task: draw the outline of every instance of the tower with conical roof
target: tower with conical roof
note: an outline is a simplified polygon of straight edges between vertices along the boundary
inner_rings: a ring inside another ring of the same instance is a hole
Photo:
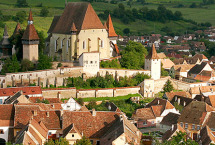
[[[106,23],[104,23],[104,27],[106,28],[108,32],[108,36],[110,41],[111,46],[110,51],[111,54],[109,55],[114,56],[118,56],[119,54],[119,52],[117,44],[117,38],[118,36],[115,31],[113,25],[112,20],[110,14],[109,15]]]
[[[33,62],[36,62],[38,59],[38,51],[39,37],[33,24],[33,20],[32,11],[30,10],[29,14],[28,23],[27,27],[24,33],[22,38],[23,50],[23,59],[27,59]]]
[[[145,58],[145,65],[144,69],[152,71],[151,72],[151,78],[155,80],[160,79],[161,73],[161,60],[157,54],[156,49],[154,44],[153,43],[152,48],[149,53]]]
[[[11,44],[9,40],[9,36],[7,30],[7,26],[5,25],[3,36],[2,40],[0,42],[0,53],[1,57],[7,57],[12,55],[12,48],[13,46]]]

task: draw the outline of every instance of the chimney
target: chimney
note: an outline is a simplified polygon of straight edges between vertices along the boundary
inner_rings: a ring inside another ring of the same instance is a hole
[[[37,116],[37,110],[34,110],[33,112],[34,116]]]
[[[96,116],[96,110],[94,109],[92,109],[92,116]]]
[[[172,123],[172,132],[174,129],[174,125]]]
[[[49,117],[49,112],[46,112],[46,116]]]
[[[158,100],[158,106],[160,104],[160,100]]]
[[[57,97],[57,98],[61,99],[61,92],[58,92]]]
[[[184,106],[186,106],[186,102],[184,100]]]

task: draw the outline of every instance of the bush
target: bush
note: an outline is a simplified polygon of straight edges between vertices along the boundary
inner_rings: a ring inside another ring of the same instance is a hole
[[[49,11],[47,7],[43,7],[40,12],[40,16],[45,17],[47,17],[49,13]]]
[[[84,104],[84,102],[82,98],[78,98],[77,101],[79,104],[83,106]]]
[[[92,99],[87,106],[88,109],[90,110],[95,109],[97,104],[96,105],[96,100]]]
[[[28,7],[28,4],[26,0],[17,0],[16,6],[19,7]]]

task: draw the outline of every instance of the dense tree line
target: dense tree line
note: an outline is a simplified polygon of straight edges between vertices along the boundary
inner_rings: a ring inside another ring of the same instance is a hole
[[[109,88],[120,87],[124,87],[135,86],[142,82],[144,79],[148,79],[151,78],[147,75],[138,73],[133,77],[120,77],[119,80],[115,80],[113,76],[108,74],[107,73],[105,77],[98,76],[89,78],[85,82],[82,77],[76,77],[68,78],[67,81],[67,86],[69,87],[73,87],[86,89],[95,88]]]
[[[125,9],[125,7],[121,2],[119,5],[118,3],[118,8],[116,8],[111,12],[107,10],[105,12],[101,14],[99,14],[100,17],[106,19],[109,13],[114,17],[120,19],[123,23],[127,24],[131,22],[133,22],[137,19],[144,20],[156,21],[164,23],[171,20],[179,20],[183,19],[182,14],[180,11],[171,12],[173,11],[166,9],[166,7],[162,5],[159,5],[157,9],[158,10],[153,9],[149,9],[146,7],[145,7],[138,9],[135,8],[131,9]]]

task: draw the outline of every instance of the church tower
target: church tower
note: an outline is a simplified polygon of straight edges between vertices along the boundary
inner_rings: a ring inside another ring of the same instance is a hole
[[[158,57],[155,46],[153,43],[152,48],[147,56],[146,55],[145,61],[145,65],[144,69],[146,70],[150,70],[151,72],[151,78],[155,80],[160,79],[161,73],[161,59]]]
[[[28,23],[27,27],[24,33],[22,38],[23,50],[23,59],[27,59],[33,62],[36,62],[38,59],[38,51],[39,37],[33,24],[33,22],[32,11],[30,10],[29,14]]]

